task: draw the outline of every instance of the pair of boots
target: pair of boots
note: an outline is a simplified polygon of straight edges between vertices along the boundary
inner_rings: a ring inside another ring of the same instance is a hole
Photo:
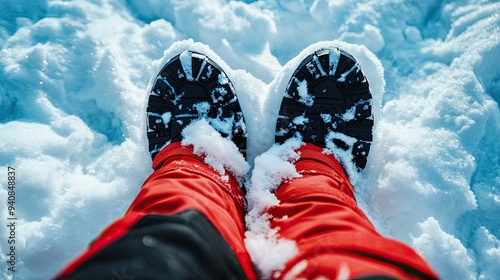
[[[284,93],[276,125],[275,142],[282,143],[293,137],[301,138],[303,142],[326,148],[327,139],[337,147],[352,154],[352,160],[359,171],[365,167],[372,138],[373,119],[372,110],[372,99],[368,83],[359,66],[351,55],[337,48],[317,50],[304,59],[294,72]],[[182,141],[182,129],[197,119],[206,119],[223,137],[231,139],[245,157],[246,151],[247,133],[243,114],[232,84],[222,69],[208,57],[200,53],[189,51],[185,51],[169,60],[160,72],[151,90],[147,109],[148,113],[148,129],[149,149],[153,159],[162,148],[171,143]]]
[[[293,165],[295,175],[280,183],[273,192],[279,202],[260,214],[268,218],[270,228],[284,240],[291,241],[290,251],[284,252],[279,266],[277,257],[260,254],[256,270],[248,252],[250,246],[253,258],[268,249],[256,247],[249,236],[245,237],[245,195],[237,176],[245,173],[218,166],[208,159],[207,149],[199,149],[198,144],[186,140],[186,133],[192,135],[209,125],[219,133],[213,143],[201,143],[206,147],[221,141],[231,141],[242,156],[246,156],[247,135],[244,117],[232,84],[222,69],[204,54],[187,50],[169,59],[154,81],[148,101],[148,137],[154,172],[146,181],[125,215],[110,225],[83,254],[65,267],[56,278],[61,279],[251,279],[262,278],[285,279],[437,279],[436,274],[422,258],[408,246],[380,235],[356,204],[353,187],[343,167],[331,152],[340,151],[358,171],[365,167],[372,139],[373,118],[371,96],[367,80],[353,57],[341,50],[333,47],[315,51],[305,58],[292,75],[284,93],[276,125],[275,142],[283,143],[297,139],[300,144],[296,146],[288,163]]]

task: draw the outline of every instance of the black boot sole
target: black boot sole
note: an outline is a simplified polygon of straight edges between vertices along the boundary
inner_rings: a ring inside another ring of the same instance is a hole
[[[372,96],[369,89],[369,84],[355,59],[349,54],[336,48],[318,50],[304,59],[294,72],[286,89],[279,112],[276,128],[275,142],[282,143],[290,138],[300,134],[304,142],[311,143],[323,148],[326,148],[326,137],[331,132],[337,132],[355,138],[355,143],[350,145],[338,137],[332,140],[337,147],[347,151],[351,149],[354,163],[359,170],[363,169],[366,165],[372,139],[372,134],[374,121],[372,111]]]
[[[170,59],[158,74],[150,92],[147,110],[147,135],[149,142],[149,150],[153,159],[162,148],[170,143],[182,141],[181,131],[194,120],[205,119],[225,138],[230,138],[238,147],[241,153],[246,156],[246,149],[247,133],[242,111],[232,84],[223,70],[216,63],[206,56],[200,53],[187,51]]]

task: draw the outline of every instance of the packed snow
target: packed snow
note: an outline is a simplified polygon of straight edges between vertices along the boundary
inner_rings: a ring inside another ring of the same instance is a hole
[[[246,223],[247,229],[245,243],[249,253],[253,261],[260,271],[261,276],[265,279],[269,279],[274,271],[278,271],[283,268],[287,261],[297,253],[297,248],[294,241],[279,237],[276,229],[270,228],[270,220],[272,217],[266,212],[270,207],[279,205],[279,201],[273,192],[284,182],[301,176],[297,172],[292,162],[296,161],[299,157],[298,153],[294,151],[301,146],[301,140],[293,138],[280,145],[275,145],[260,155],[255,160],[255,167],[252,172],[248,188],[247,200],[249,204],[246,219]]]
[[[271,192],[280,182],[298,175],[288,161],[297,156],[288,151],[301,143],[289,142],[290,147],[273,146],[274,128],[282,94],[294,69],[312,48],[328,43],[352,53],[365,73],[374,96],[376,129],[367,167],[355,180],[356,197],[360,206],[381,233],[407,243],[424,256],[443,279],[500,279],[500,110],[500,2],[484,0],[403,1],[399,0],[296,0],[227,1],[221,0],[98,0],[86,1],[38,0],[1,0],[0,5],[0,193],[0,218],[4,221],[0,231],[0,279],[49,279],[86,247],[106,225],[124,213],[152,169],[145,136],[147,88],[164,61],[190,47],[207,54],[225,70],[235,89],[242,106],[248,132],[247,162],[232,155],[237,151],[222,139],[214,140],[208,162],[223,174],[225,167],[245,179],[248,187],[247,246],[256,265],[265,274],[281,266],[296,250],[292,241],[280,239],[266,222],[265,208],[279,203]],[[8,184],[8,167],[15,168],[16,272],[9,271]],[[207,122],[198,122],[185,131],[186,143],[197,145],[215,137]],[[201,147],[198,153],[210,153]]]
[[[250,168],[250,166],[239,151],[237,146],[229,139],[224,138],[205,120],[203,119],[190,124],[182,131],[183,135],[182,145],[187,146],[192,145],[194,154],[204,158],[204,162],[212,167],[216,171],[227,181],[227,176],[226,171],[236,178],[242,184]]]

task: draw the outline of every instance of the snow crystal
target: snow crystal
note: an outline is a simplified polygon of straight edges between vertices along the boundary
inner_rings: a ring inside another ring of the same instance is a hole
[[[295,117],[292,121],[293,124],[298,125],[303,125],[309,122],[308,118],[305,118],[304,115],[299,116]]]
[[[341,54],[337,49],[330,49],[329,52],[329,74],[330,76],[334,76],[336,72],[338,64],[339,59]]]
[[[218,78],[218,82],[220,85],[224,85],[229,83],[229,81],[227,77],[227,76],[222,73],[220,74],[219,74]]]
[[[344,82],[346,81],[346,77],[353,71],[356,69],[358,69],[358,65],[355,64],[355,65],[351,67],[352,68],[347,71],[341,74],[339,78],[337,80],[340,82]]]
[[[370,102],[366,100],[360,100],[350,108],[345,111],[342,115],[338,114],[336,114],[336,116],[346,122],[348,122],[353,120],[356,118],[356,114],[359,114],[359,112],[357,112],[357,108],[364,104],[363,109],[363,110],[367,110],[370,108],[368,103]]]
[[[202,80],[206,80],[206,79],[210,78],[212,71],[213,67],[211,66],[206,69],[205,69],[207,66],[207,61],[205,58],[202,62],[202,63],[198,72],[197,76],[194,80],[198,81],[199,80],[202,73],[206,70],[205,76],[202,77]]]
[[[306,80],[302,81],[300,81],[296,78],[294,78],[294,81],[298,84],[297,89],[299,97],[300,97],[298,101],[309,107],[313,105],[314,104],[314,100],[312,95],[310,95],[308,89],[307,82]]]
[[[235,124],[234,117],[230,117],[226,118],[214,118],[216,119],[210,118],[208,119],[210,124],[219,131],[226,134],[227,135],[231,135],[233,128],[236,127]]]
[[[332,121],[332,116],[329,114],[322,114],[320,115],[324,122],[327,123],[331,123]]]
[[[168,127],[168,125],[170,122],[172,115],[172,113],[170,112],[165,112],[165,113],[161,115],[161,118],[163,122],[165,125],[165,127]]]
[[[180,59],[181,65],[187,80],[189,81],[193,81],[192,64],[192,53],[188,51],[185,51],[180,54]],[[183,78],[183,76],[179,76],[179,78]]]
[[[332,131],[327,134],[325,138],[326,149],[324,149],[324,153],[333,154],[338,161],[341,162],[352,184],[356,186],[360,179],[359,174],[355,165],[353,159],[352,151],[357,140],[353,137],[351,137],[342,133]],[[339,140],[347,145],[347,149],[343,149],[336,146],[333,141],[336,139]]]
[[[193,107],[197,112],[199,117],[207,116],[207,115],[209,111],[211,106],[209,102],[207,101],[202,101],[204,102],[199,102],[192,105]]]
[[[170,84],[166,78],[162,75],[158,75],[157,78],[157,80],[159,80],[166,85],[167,85],[169,90],[173,93],[175,93],[176,92],[174,88]],[[175,99],[174,104],[176,104],[177,99],[176,101]],[[159,95],[159,93],[156,94]]]

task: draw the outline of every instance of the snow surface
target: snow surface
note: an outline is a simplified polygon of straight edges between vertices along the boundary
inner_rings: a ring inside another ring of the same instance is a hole
[[[355,186],[358,202],[380,232],[409,244],[424,256],[444,279],[500,279],[500,95],[500,3],[486,0],[430,0],[426,1],[378,0],[225,1],[219,0],[103,0],[81,1],[41,0],[0,0],[0,167],[0,201],[7,201],[7,166],[16,167],[17,265],[15,279],[47,279],[85,248],[107,224],[124,213],[144,180],[151,172],[145,137],[145,105],[147,84],[166,58],[194,42],[188,41],[175,45],[167,52],[174,42],[190,38],[210,46],[209,56],[225,69],[237,92],[247,124],[249,164],[254,167],[250,193],[263,205],[252,204],[247,225],[264,226],[263,230],[248,228],[247,245],[260,268],[267,271],[282,264],[287,255],[278,250],[266,255],[253,234],[267,230],[264,223],[252,223],[252,218],[263,220],[258,210],[277,202],[264,193],[284,178],[263,172],[253,160],[271,147],[281,91],[287,84],[291,72],[303,56],[303,49],[315,42],[337,40],[336,44],[352,53],[363,69],[380,106],[375,106],[377,126],[367,168]],[[280,153],[277,148],[257,158],[261,165],[282,169],[282,176],[294,176],[288,165],[273,163],[294,155]],[[4,225],[0,231],[0,279],[12,278],[6,267],[8,229]],[[271,236],[260,244],[272,243],[289,254],[294,245]],[[0,219],[6,223],[7,210],[4,202],[0,208]],[[238,172],[247,170],[239,160],[234,159],[241,167]],[[264,186],[267,177],[275,180]]]

